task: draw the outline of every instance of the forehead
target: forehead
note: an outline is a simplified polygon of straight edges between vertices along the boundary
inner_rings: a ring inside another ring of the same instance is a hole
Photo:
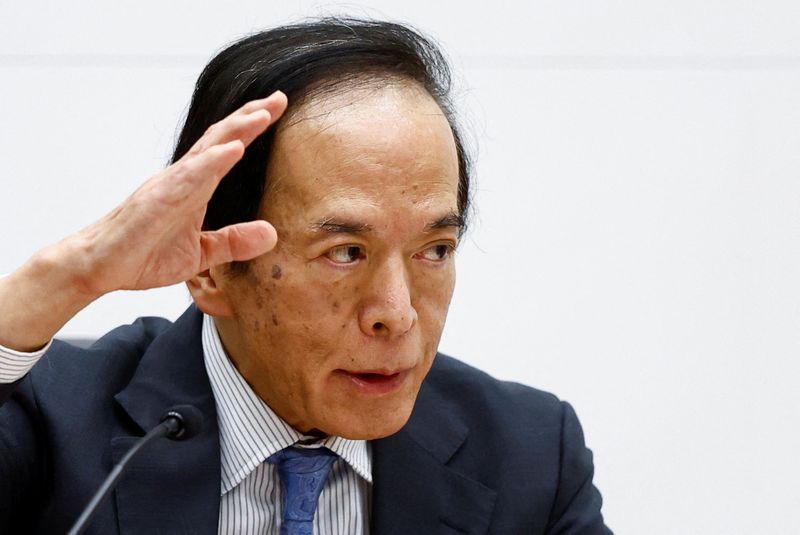
[[[456,208],[458,185],[458,163],[454,139],[448,121],[433,98],[420,86],[410,83],[388,83],[381,86],[360,87],[313,99],[285,118],[276,135],[268,170],[270,188],[266,201],[302,202],[304,211],[323,210],[336,207],[359,206],[393,209],[400,199],[421,209],[431,205],[452,210]]]

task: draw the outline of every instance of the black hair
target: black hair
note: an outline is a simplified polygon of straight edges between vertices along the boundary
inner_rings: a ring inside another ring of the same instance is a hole
[[[403,79],[416,81],[434,98],[450,124],[456,145],[459,171],[458,210],[465,225],[470,203],[470,161],[455,117],[451,99],[451,74],[447,61],[436,44],[412,28],[400,24],[380,21],[339,18],[325,18],[269,29],[240,39],[219,52],[206,66],[197,81],[190,106],[171,161],[178,161],[212,124],[222,119],[249,101],[265,97],[279,89],[288,96],[289,106],[286,115],[320,93],[366,82],[387,79]],[[256,219],[268,184],[267,165],[276,129],[274,125],[247,147],[244,155],[222,181],[209,202],[203,225],[205,230],[216,230],[225,226]]]

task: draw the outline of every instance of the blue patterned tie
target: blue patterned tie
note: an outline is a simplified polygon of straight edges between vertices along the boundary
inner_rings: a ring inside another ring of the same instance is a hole
[[[289,447],[274,454],[267,459],[269,463],[277,465],[281,483],[283,511],[283,518],[280,530],[280,535],[312,535],[313,529],[313,520],[319,496],[331,469],[333,462],[339,457],[328,448],[303,448]]]

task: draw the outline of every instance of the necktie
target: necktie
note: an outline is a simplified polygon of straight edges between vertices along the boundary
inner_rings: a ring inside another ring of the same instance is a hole
[[[281,483],[283,519],[281,524],[280,535],[312,535],[314,514],[316,509],[319,496],[331,469],[333,463],[338,456],[327,448],[303,448],[289,447],[274,454],[267,459],[269,463],[277,465]]]

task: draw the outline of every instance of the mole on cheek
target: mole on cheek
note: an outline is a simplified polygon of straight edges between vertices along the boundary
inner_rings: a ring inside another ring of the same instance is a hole
[[[273,265],[271,271],[271,275],[273,279],[280,279],[282,275],[282,271],[279,265]]]
[[[274,326],[278,326],[279,324],[277,318],[275,314],[272,314],[271,319]]]
[[[337,301],[334,301],[332,305],[333,310],[335,311],[339,309],[340,305],[341,304]]]

